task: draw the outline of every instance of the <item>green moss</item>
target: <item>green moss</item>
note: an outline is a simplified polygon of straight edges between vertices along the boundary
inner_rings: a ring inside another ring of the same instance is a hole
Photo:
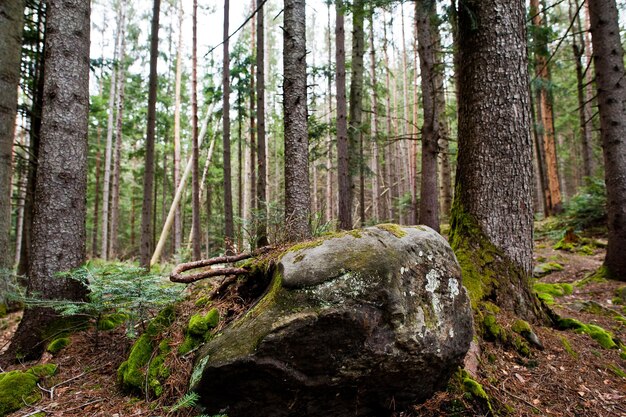
[[[135,343],[132,348],[128,359],[122,363],[118,369],[118,378],[124,390],[135,393],[141,393],[144,389],[145,376],[142,369],[147,365],[153,352],[152,341],[148,334],[143,334]]]
[[[605,349],[611,349],[617,347],[617,345],[613,339],[611,334],[601,327],[593,324],[587,324],[587,333],[595,340]]]
[[[33,404],[41,399],[41,395],[40,391],[37,387],[37,383],[40,379],[54,375],[58,367],[53,364],[41,364],[33,367],[23,372],[18,370],[5,373],[0,373],[0,417],[20,409],[26,405]]]
[[[493,314],[497,314],[500,313],[500,308],[496,305],[491,302],[488,301],[486,302],[481,303],[481,307],[487,311]]]
[[[156,397],[158,397],[162,394],[163,390],[162,382],[168,378],[170,374],[170,370],[165,365],[165,361],[171,349],[169,345],[169,340],[165,339],[159,343],[158,350],[158,354],[150,361],[147,374],[148,378],[148,385]]]
[[[573,284],[577,287],[582,287],[590,283],[600,283],[605,282],[613,277],[610,272],[605,266],[601,266],[599,269],[589,274],[582,279]]]
[[[530,356],[530,351],[531,353],[530,347],[526,341],[521,336],[515,335],[512,338],[512,344],[516,351],[522,356],[526,357]]]
[[[146,332],[149,336],[154,337],[158,336],[162,332],[172,324],[175,318],[175,305],[169,305],[159,312],[159,314],[151,321],[146,330]]]
[[[399,238],[406,236],[406,232],[403,230],[401,226],[396,224],[390,223],[383,223],[385,224],[380,224],[376,225],[376,227],[382,230],[384,230],[390,233],[396,237]]]
[[[620,357],[621,359],[626,361],[626,349],[622,348],[622,350],[620,352]]]
[[[36,365],[27,370],[26,372],[31,374],[39,378],[43,378],[50,377],[56,374],[58,367],[56,364],[49,363],[47,364],[42,364]]]
[[[562,344],[566,352],[571,356],[577,359],[578,357],[578,353],[574,350],[566,337],[562,336],[563,337],[560,337]]]
[[[62,337],[54,340],[47,346],[46,351],[54,355],[56,354],[66,347],[70,344],[70,339],[67,337]]]
[[[614,364],[609,364],[609,369],[618,377],[626,379],[626,372],[625,372],[618,366]]]
[[[298,243],[290,247],[285,251],[288,252],[295,252],[306,249],[317,247],[321,245],[324,242],[325,238],[319,238],[317,239]]]
[[[202,296],[197,299],[196,300],[194,303],[197,307],[203,307],[207,305],[211,301],[208,296]]]
[[[219,314],[218,309],[214,308],[205,315],[196,314],[191,317],[187,328],[187,333],[193,336],[202,337],[206,334],[209,329],[213,328],[218,325],[219,319]]]
[[[549,294],[545,293],[538,293],[538,298],[543,301],[546,305],[551,305],[555,304],[555,301],[553,296]]]
[[[535,266],[533,273],[535,277],[543,276],[557,271],[561,271],[565,268],[560,263],[552,261],[554,262],[544,262],[539,264]]]
[[[577,248],[576,252],[583,255],[590,256],[594,254],[594,248],[590,245],[584,245]]]
[[[471,378],[467,372],[462,371],[461,375],[462,379],[462,387],[464,392],[470,395],[474,398],[485,402],[490,410],[492,410],[490,399],[481,384]]]
[[[505,330],[498,324],[495,315],[489,314],[484,317],[483,322],[484,335],[488,339],[500,341],[504,342],[507,340],[507,336]]]
[[[567,330],[571,329],[581,333],[587,331],[587,326],[581,322],[575,319],[569,318],[563,318],[559,317],[557,324],[557,327],[562,330]]]
[[[542,293],[551,295],[553,297],[559,297],[572,294],[573,290],[573,285],[566,283],[548,283],[538,282],[533,285],[534,291],[540,294]]]
[[[532,329],[529,323],[523,320],[519,319],[512,324],[511,329],[513,331],[518,334],[531,333]]]
[[[102,316],[98,321],[97,326],[98,330],[105,331],[113,330],[121,325],[129,319],[128,315],[123,313],[113,313],[115,314],[110,314]]]
[[[5,303],[0,303],[0,318],[2,318],[6,317],[7,313],[7,307]]]

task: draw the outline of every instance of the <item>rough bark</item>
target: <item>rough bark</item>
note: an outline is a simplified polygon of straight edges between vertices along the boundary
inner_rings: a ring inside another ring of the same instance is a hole
[[[435,102],[436,87],[435,50],[434,32],[439,30],[434,22],[436,18],[436,10],[434,1],[427,0],[422,2],[417,2],[415,7],[418,43],[418,50],[420,59],[422,100],[424,119],[422,127],[422,166],[419,215],[419,223],[427,225],[437,231],[439,230],[439,214],[437,164],[439,132],[439,109]]]
[[[353,177],[363,169],[362,138],[362,105],[364,69],[363,59],[365,50],[365,42],[364,21],[365,13],[363,0],[355,0],[352,4],[352,48],[349,107],[349,124],[348,131],[349,137],[348,160],[349,172]],[[354,181],[350,181],[349,193],[347,197],[349,207],[351,207],[354,194]],[[364,203],[363,199],[359,199],[359,203],[361,223],[364,223]],[[345,225],[348,230],[352,225]]]
[[[86,0],[49,0],[47,14],[46,63],[40,149],[33,223],[32,256],[29,273],[28,293],[47,299],[82,300],[86,294],[86,287],[76,280],[56,277],[56,273],[79,267],[85,261],[86,243],[85,219],[86,215],[87,162],[87,146],[89,99],[89,82],[90,2]],[[43,351],[47,327],[57,317],[53,310],[38,307],[26,310],[10,347],[9,356],[14,358],[18,355],[25,359],[38,357]]]
[[[329,131],[326,142],[327,151],[326,164],[325,209],[325,219],[328,223],[333,219],[335,208],[335,204],[333,196],[333,175],[332,171],[333,151],[333,146],[332,133]],[[333,111],[332,106],[332,77],[330,74],[330,68],[332,68],[332,54],[331,3],[327,1],[327,60],[328,70],[326,98],[327,102],[327,122],[330,127],[332,120],[332,115]]]
[[[224,19],[223,36],[224,40],[223,47],[223,95],[223,163],[224,179],[223,183],[224,189],[225,236],[225,243],[227,251],[231,250],[234,240],[234,228],[233,213],[231,171],[230,120],[230,68],[229,45],[229,0],[224,0]]]
[[[439,26],[433,33],[435,45],[435,64],[434,71],[435,101],[438,117],[439,130],[438,139],[440,174],[441,181],[440,186],[440,195],[441,209],[440,216],[449,218],[452,205],[452,168],[450,158],[450,150],[449,146],[450,130],[446,114],[446,102],[445,87],[443,54],[441,51],[441,40]]]
[[[311,236],[309,220],[310,216],[310,191],[308,161],[307,89],[306,60],[306,37],[305,0],[284,0],[284,43],[283,58],[284,78],[283,85],[285,165],[285,217],[287,228],[287,238],[292,241],[305,239]]]
[[[262,4],[257,13],[256,66],[256,72],[257,90],[256,94],[257,144],[258,171],[256,189],[256,214],[257,218],[256,223],[256,236],[257,240],[256,245],[260,247],[268,245],[267,230],[267,188],[266,177],[267,173],[266,152],[265,117],[265,39],[264,16],[264,7]]]
[[[192,45],[192,228],[193,232],[192,241],[192,256],[193,260],[199,260],[201,256],[200,214],[199,154],[198,131],[198,123],[197,70],[197,0],[193,0],[192,27],[193,34]]]
[[[535,76],[538,83],[536,89],[538,132],[538,136],[542,144],[545,157],[546,184],[544,184],[546,207],[546,215],[559,214],[562,210],[562,200],[556,151],[553,106],[552,96],[549,85],[551,81],[551,77],[548,66],[549,53],[547,36],[545,34],[545,27],[539,7],[539,0],[530,0],[530,10],[534,32],[534,56]]]
[[[372,121],[371,125],[372,147],[372,159],[371,163],[372,177],[372,218],[377,222],[380,217],[379,211],[380,205],[379,203],[381,194],[379,176],[380,167],[379,160],[380,156],[379,151],[378,136],[379,132],[378,119],[378,96],[377,85],[376,62],[376,56],[374,36],[374,14],[373,9],[369,17],[370,59],[370,77],[372,85]]]
[[[154,159],[156,117],[157,82],[158,38],[160,7],[160,0],[154,0],[153,6],[150,45],[150,64],[149,87],[146,142],[145,145],[145,155],[143,185],[142,220],[141,225],[140,260],[140,265],[146,268],[150,268],[150,259],[152,251],[152,247],[153,235],[152,230],[154,225],[152,220],[153,206],[154,172],[155,157]]]
[[[24,5],[23,0],[8,0],[0,4],[0,269],[9,269],[12,265],[13,258],[11,256],[10,244],[12,173],[12,157],[17,105],[17,94],[20,75],[21,40]]]
[[[624,252],[626,245],[626,87],[624,64],[624,52],[621,42],[617,8],[615,0],[589,0],[593,53],[600,118],[601,135],[605,168],[605,179],[607,196],[608,232],[608,244],[604,266],[608,271],[608,277],[626,281],[626,259]]]
[[[394,159],[394,151],[395,143],[391,141],[392,133],[391,83],[390,76],[390,64],[388,52],[388,42],[386,13],[384,13],[383,26],[383,50],[385,74],[386,100],[386,135],[387,139],[385,149],[385,176],[387,184],[387,195],[386,199],[387,211],[387,219],[393,222],[396,218],[396,212],[395,203],[397,200],[397,186],[394,181],[395,166]]]
[[[346,230],[352,229],[351,202],[351,183],[349,161],[349,145],[347,121],[346,84],[345,51],[344,4],[342,0],[336,2],[335,49],[336,69],[336,88],[337,116],[336,116],[338,172],[338,228]]]
[[[459,154],[455,196],[452,216],[450,241],[463,270],[463,283],[468,288],[474,308],[485,298],[530,320],[542,317],[535,297],[528,286],[532,270],[532,153],[530,133],[530,109],[529,105],[524,2],[517,0],[467,0],[458,11],[458,34]]]
[[[178,188],[180,181],[181,146],[180,139],[180,134],[181,128],[180,123],[181,101],[182,69],[183,29],[184,11],[182,0],[179,3],[179,34],[176,59],[175,103],[174,112],[174,189]],[[181,209],[177,206],[174,218],[173,233],[173,252],[176,253],[182,245],[182,232]]]
[[[256,121],[256,59],[250,61],[250,97],[249,101],[250,119],[250,149],[248,161],[249,188],[247,190],[249,191],[248,198],[246,198],[246,205],[247,209],[244,214],[245,218],[250,220],[254,224],[257,220],[255,212],[257,195],[256,189],[257,185],[256,169],[257,165],[257,153],[256,136],[257,132]],[[259,11],[252,19],[251,26],[251,42],[250,46],[253,57],[258,58],[256,32],[258,28],[258,24],[256,20],[259,18]],[[251,9],[256,11],[256,0],[251,0]],[[254,246],[255,242],[250,242],[251,246]]]

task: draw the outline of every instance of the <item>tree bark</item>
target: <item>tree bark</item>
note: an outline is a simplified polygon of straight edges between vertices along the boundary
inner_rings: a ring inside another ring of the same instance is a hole
[[[265,119],[265,39],[264,16],[264,5],[261,5],[257,13],[256,66],[257,92],[256,90],[257,126],[257,145],[258,171],[256,189],[256,242],[257,248],[268,245],[267,230],[267,184],[266,179],[267,173]]]
[[[473,306],[477,308],[482,300],[490,300],[522,317],[536,319],[542,316],[536,297],[532,294],[529,283],[532,271],[532,150],[531,146],[524,2],[518,0],[466,0],[458,11],[458,44],[459,154],[450,241],[463,270],[464,285],[468,288]]]
[[[611,278],[626,281],[626,258],[623,253],[626,246],[626,114],[624,110],[626,105],[626,85],[624,65],[624,52],[621,42],[617,8],[615,0],[588,0],[593,48],[593,60],[595,69],[601,132],[605,170],[605,179],[607,196],[608,232],[608,243],[604,266]]]
[[[86,286],[75,280],[57,277],[56,273],[78,267],[85,261],[86,243],[85,220],[86,216],[87,159],[88,114],[89,108],[89,86],[90,2],[86,0],[50,0],[48,4],[46,50],[46,64],[40,150],[33,223],[32,257],[29,273],[28,293],[49,299],[82,300],[86,294]],[[14,358],[18,355],[27,360],[40,356],[43,351],[47,327],[57,316],[52,309],[34,308],[27,309],[12,342],[9,352],[10,357]]]
[[[174,113],[174,191],[179,186],[180,180],[181,149],[180,136],[181,127],[180,124],[181,100],[182,68],[183,30],[184,10],[182,0],[179,1],[179,34],[176,58],[175,104]],[[173,231],[173,252],[175,253],[180,249],[182,242],[182,230],[181,209],[177,206],[174,218]]]
[[[395,168],[394,153],[395,143],[392,139],[392,117],[391,96],[390,65],[388,50],[387,24],[386,13],[384,13],[383,24],[383,49],[385,73],[386,99],[386,130],[385,163],[385,176],[387,183],[387,219],[390,221],[396,221],[396,211],[395,204],[397,200],[397,187],[394,181]]]
[[[435,4],[429,0],[422,2],[417,2],[415,7],[418,43],[418,49],[420,60],[422,95],[422,102],[424,118],[422,129],[422,167],[420,196],[419,223],[428,226],[439,232],[439,214],[437,165],[439,133],[439,109],[436,103],[436,75],[435,62],[436,58],[435,51],[436,44],[434,40],[437,26],[434,22],[437,18]]]
[[[351,187],[349,147],[347,120],[346,85],[345,51],[344,5],[342,0],[336,2],[335,50],[336,68],[336,88],[337,114],[336,116],[338,172],[338,224],[339,229],[348,230],[352,228],[351,203]]]
[[[15,137],[15,125],[17,106],[17,94],[20,75],[21,41],[23,23],[24,4],[22,0],[8,0],[0,4],[0,269],[8,269],[12,268],[13,257],[11,255],[10,245],[12,174],[12,162],[13,144]]]
[[[156,115],[157,85],[158,39],[160,4],[160,0],[154,0],[153,6],[150,45],[150,65],[147,127],[143,184],[143,195],[140,251],[140,265],[146,268],[150,268],[150,259],[152,251],[153,229],[152,215],[153,207],[154,171],[154,158]]]
[[[285,164],[285,217],[287,228],[287,238],[292,241],[307,239],[311,234],[309,221],[310,215],[310,190],[308,160],[307,88],[306,61],[306,37],[305,0],[284,0],[284,41],[283,58],[284,78],[283,85]]]
[[[224,0],[224,18],[223,37],[224,39],[223,48],[223,145],[224,195],[225,231],[224,235],[227,252],[230,252],[234,243],[234,228],[233,213],[232,192],[231,169],[230,120],[230,67],[229,44],[229,0]]]
[[[372,217],[376,223],[380,217],[380,206],[379,202],[381,193],[379,177],[380,160],[378,138],[379,133],[378,118],[378,96],[377,85],[376,62],[376,57],[374,33],[374,11],[373,7],[369,17],[370,56],[370,75],[372,86],[372,121],[371,125],[372,147],[372,159],[371,163],[372,167]]]
[[[200,206],[199,159],[198,126],[197,67],[197,0],[193,0],[192,28],[193,33],[192,46],[192,147],[192,228],[193,232],[192,241],[192,256],[193,260],[199,260],[201,256],[200,212]]]

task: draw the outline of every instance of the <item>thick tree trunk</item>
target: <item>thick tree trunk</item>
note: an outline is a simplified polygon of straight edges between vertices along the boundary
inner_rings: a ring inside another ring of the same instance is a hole
[[[182,74],[183,70],[182,65],[183,33],[183,28],[184,12],[182,0],[179,3],[179,34],[176,58],[175,104],[174,111],[174,191],[179,186],[180,180],[181,146],[180,134],[181,130],[180,116],[181,110],[181,96]],[[175,253],[180,249],[182,242],[182,230],[181,209],[177,206],[175,214],[173,228],[173,252]]]
[[[608,271],[608,275],[612,278],[626,281],[626,257],[624,253],[626,246],[626,111],[626,83],[624,65],[624,51],[621,43],[616,0],[589,0],[589,8],[593,48],[593,56],[598,94],[598,101],[605,170],[605,178],[607,197],[608,231],[608,245],[604,266]]]
[[[86,286],[75,280],[57,277],[56,273],[78,267],[85,261],[86,243],[85,219],[86,215],[87,160],[88,115],[89,107],[89,80],[90,2],[86,0],[64,1],[51,0],[48,4],[46,50],[46,67],[39,162],[33,224],[32,256],[29,274],[28,293],[49,299],[82,300],[86,294]],[[27,309],[12,342],[8,355],[12,358],[18,356],[27,360],[37,357],[44,351],[47,326],[58,316],[52,310],[41,308]]]
[[[532,271],[532,153],[530,133],[530,109],[529,105],[524,2],[517,0],[466,0],[458,11],[458,40],[459,154],[450,241],[463,270],[463,284],[468,288],[473,306],[477,308],[481,301],[487,299],[525,318],[540,318],[541,314],[536,297],[532,294],[529,283]]]
[[[439,109],[435,102],[436,88],[435,49],[436,45],[434,32],[438,30],[433,20],[437,19],[435,4],[431,2],[416,2],[415,8],[422,86],[422,102],[424,118],[422,129],[422,168],[420,196],[419,223],[430,227],[437,231],[439,230],[439,214],[437,165],[439,133]]]
[[[234,243],[234,232],[233,209],[232,197],[231,166],[230,121],[230,68],[229,45],[229,0],[224,0],[223,55],[223,140],[224,202],[225,224],[225,243],[227,251],[230,252]]]
[[[153,230],[154,225],[152,221],[154,178],[154,156],[156,117],[157,83],[158,41],[159,18],[160,12],[160,0],[154,0],[153,7],[150,46],[150,64],[149,87],[146,142],[145,147],[145,156],[143,186],[142,221],[141,226],[140,259],[140,265],[146,268],[150,268],[150,259],[152,252]]]
[[[192,243],[192,260],[199,260],[201,256],[200,214],[200,205],[199,160],[198,125],[197,68],[197,0],[193,0],[192,28],[193,33],[192,46],[192,228],[193,232]]]
[[[257,144],[258,172],[256,188],[256,222],[257,226],[256,233],[257,240],[256,244],[258,248],[268,244],[267,231],[267,186],[266,177],[267,173],[266,148],[265,119],[265,41],[264,14],[264,6],[261,6],[258,11],[257,17],[256,69],[257,89],[256,93],[257,121]]]
[[[17,105],[17,94],[20,75],[21,40],[24,5],[23,0],[10,0],[0,3],[0,269],[11,269],[12,263],[10,245],[12,174],[12,162],[13,144],[15,136],[15,125]]]
[[[287,228],[288,240],[299,240],[308,238],[311,234],[309,221],[310,213],[310,192],[308,162],[307,90],[306,61],[306,33],[305,0],[284,0],[284,43],[283,58],[284,78],[283,87],[285,159],[285,217]]]
[[[338,185],[337,195],[338,203],[338,228],[348,230],[352,228],[351,200],[351,187],[349,145],[347,121],[346,84],[345,51],[344,4],[342,0],[337,0],[336,5],[335,49],[336,67],[336,85],[337,117],[336,115],[337,131]]]

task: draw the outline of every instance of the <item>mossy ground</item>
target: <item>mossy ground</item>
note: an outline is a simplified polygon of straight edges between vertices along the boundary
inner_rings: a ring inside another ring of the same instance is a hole
[[[52,364],[44,364],[35,366],[25,371],[16,370],[4,373],[0,373],[0,416],[4,416],[12,412],[39,401],[42,397],[41,393],[36,384],[42,379],[54,375],[57,369],[56,365]]]

